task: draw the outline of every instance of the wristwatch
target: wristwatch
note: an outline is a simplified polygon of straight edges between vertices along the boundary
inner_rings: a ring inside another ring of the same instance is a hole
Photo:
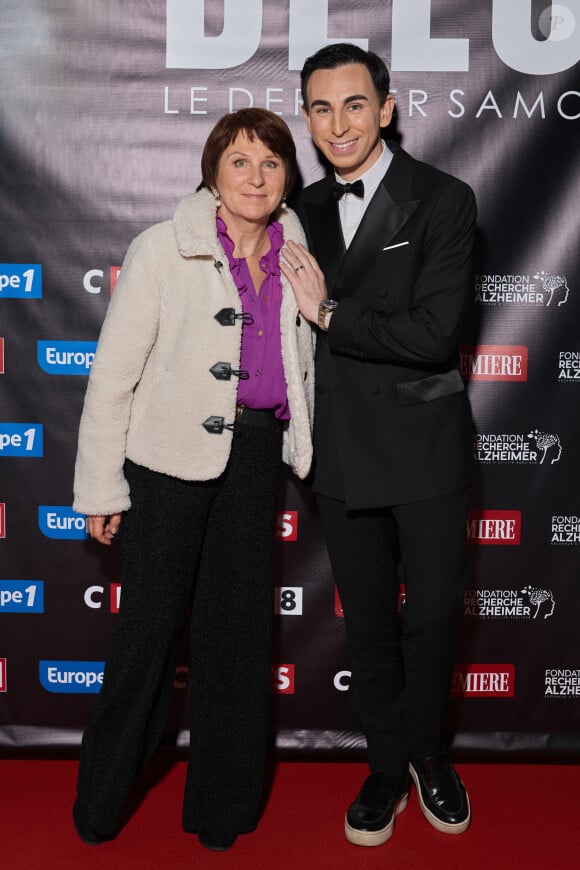
[[[325,324],[327,314],[331,313],[337,308],[339,303],[335,300],[331,299],[325,299],[320,302],[318,310],[318,318],[317,320],[319,328],[326,333],[328,327]]]

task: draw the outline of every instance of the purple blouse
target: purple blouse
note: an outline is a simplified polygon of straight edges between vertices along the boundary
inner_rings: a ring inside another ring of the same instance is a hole
[[[228,260],[231,273],[238,290],[243,312],[251,314],[254,323],[243,324],[240,369],[248,373],[248,379],[239,379],[237,397],[238,403],[254,409],[273,409],[277,419],[286,420],[291,418],[287,397],[287,390],[282,361],[280,318],[282,295],[279,261],[279,253],[284,240],[282,225],[278,222],[272,222],[268,227],[270,249],[260,260],[260,268],[265,274],[257,294],[245,258],[234,258],[234,244],[227,234],[227,228],[223,218],[216,216],[216,225],[219,239]]]

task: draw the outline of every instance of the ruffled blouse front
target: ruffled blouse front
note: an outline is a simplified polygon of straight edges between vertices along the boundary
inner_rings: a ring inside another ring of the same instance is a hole
[[[255,289],[246,259],[234,256],[235,245],[227,233],[227,226],[221,217],[216,216],[216,225],[219,239],[227,258],[232,276],[238,290],[243,312],[252,316],[250,321],[243,324],[241,348],[241,376],[239,381],[237,399],[238,403],[254,409],[273,409],[278,419],[290,419],[282,357],[280,325],[280,310],[282,299],[282,290],[280,266],[280,250],[284,242],[282,225],[275,221],[269,224],[267,229],[270,242],[269,251],[261,257],[259,264],[264,276],[260,287]]]

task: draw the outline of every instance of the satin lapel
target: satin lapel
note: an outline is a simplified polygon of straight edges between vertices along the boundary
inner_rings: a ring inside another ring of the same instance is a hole
[[[332,296],[337,300],[354,292],[364,274],[382,251],[403,227],[419,204],[419,200],[410,200],[412,167],[410,159],[400,151],[394,155],[392,163],[369,205],[353,240],[341,263],[332,290]]]
[[[330,193],[330,184],[327,197],[320,203],[310,203],[305,208],[308,225],[308,230],[311,241],[312,251],[325,275],[327,288],[330,296],[336,273],[346,250],[338,213],[337,203]]]

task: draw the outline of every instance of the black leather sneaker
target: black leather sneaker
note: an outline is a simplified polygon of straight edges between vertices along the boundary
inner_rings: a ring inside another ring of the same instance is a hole
[[[469,800],[465,787],[451,764],[447,752],[440,753],[421,759],[414,759],[408,766],[417,789],[421,810],[429,823],[438,830],[445,833],[462,833],[469,827],[471,816]]]
[[[345,819],[345,836],[351,843],[363,846],[375,846],[383,844],[393,835],[395,817],[407,807],[409,784],[408,774],[398,778],[381,773],[373,773],[366,780],[360,792],[347,811]]]

